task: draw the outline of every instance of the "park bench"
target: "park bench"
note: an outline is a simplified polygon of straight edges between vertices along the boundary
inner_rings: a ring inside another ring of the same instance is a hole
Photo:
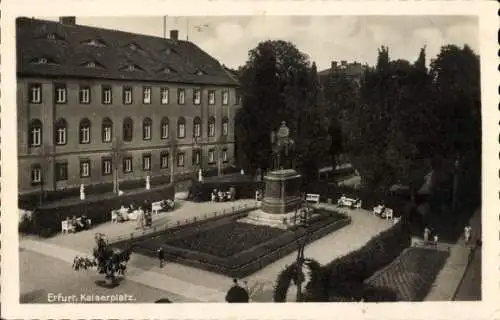
[[[75,232],[75,227],[67,220],[65,220],[61,222],[61,228],[63,235],[64,233]]]
[[[156,215],[159,214],[159,213],[162,209],[162,205],[163,201],[160,201],[152,203],[152,213]]]
[[[318,204],[319,204],[320,196],[319,194],[306,194],[306,196],[305,200],[308,202],[312,202]]]
[[[362,201],[359,199],[347,198],[349,197],[341,196],[337,202],[337,206],[340,207],[349,207],[359,209],[362,207]]]
[[[384,218],[388,220],[392,220],[394,218],[393,209],[385,207],[386,206],[380,205],[378,205],[373,208],[373,213],[378,216],[382,218]]]

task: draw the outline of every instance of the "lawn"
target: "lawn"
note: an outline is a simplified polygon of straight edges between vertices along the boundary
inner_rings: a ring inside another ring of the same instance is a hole
[[[139,253],[151,256],[156,256],[156,251],[160,246],[164,248],[169,261],[173,261],[183,264],[234,277],[244,277],[283,257],[297,249],[296,239],[306,237],[308,242],[312,242],[350,223],[350,219],[343,214],[322,210],[318,216],[310,222],[307,235],[303,229],[295,230],[286,230],[243,223],[236,221],[243,215],[227,216],[209,221],[201,221],[197,224],[153,235],[145,236],[137,239],[125,241],[114,245],[121,246],[133,244],[134,250]]]
[[[169,246],[177,247],[189,250],[197,251],[223,258],[229,257],[249,249],[255,246],[287,233],[292,232],[279,229],[242,223],[233,220],[225,224],[218,226],[181,238],[168,242]]]
[[[437,276],[449,255],[447,251],[441,251],[429,248],[407,248],[399,257],[386,267],[375,274],[364,282],[366,285],[381,292],[392,292],[397,301],[422,301],[424,300]]]

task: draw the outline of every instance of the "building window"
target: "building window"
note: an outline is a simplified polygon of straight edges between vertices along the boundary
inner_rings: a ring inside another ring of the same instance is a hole
[[[161,169],[163,169],[168,168],[169,164],[169,154],[166,152],[162,152],[160,156],[160,165]]]
[[[132,158],[131,157],[127,157],[123,159],[123,172],[126,173],[131,173],[133,170],[132,162]]]
[[[201,119],[199,117],[195,117],[193,121],[193,135],[196,139],[197,138],[201,136]]]
[[[132,141],[133,137],[133,122],[131,118],[128,117],[124,119],[123,124],[123,140],[128,142]]]
[[[80,134],[79,136],[79,140],[80,144],[89,144],[91,140],[91,125],[90,121],[86,118],[80,121],[79,130]]]
[[[211,164],[215,163],[215,151],[214,149],[210,149],[208,152],[208,160],[209,164]]]
[[[193,102],[195,105],[199,105],[201,102],[201,90],[199,89],[193,89]]]
[[[102,89],[102,100],[103,104],[111,104],[112,102],[112,88],[108,86],[103,86]]]
[[[59,104],[63,104],[67,102],[67,90],[65,85],[61,84],[57,84],[56,86],[55,84],[55,102]]]
[[[223,90],[222,93],[222,104],[224,105],[228,105],[229,99],[229,92],[227,90]]]
[[[227,136],[228,134],[228,118],[226,117],[224,117],[222,123],[222,134],[223,136]]]
[[[151,102],[151,95],[152,91],[151,87],[146,87],[144,88],[143,89],[143,103],[146,104],[150,104]]]
[[[215,135],[215,118],[211,117],[209,118],[208,127],[208,136],[210,137],[214,137]]]
[[[56,172],[55,172],[56,174],[55,179],[56,177],[56,181],[64,181],[68,179],[68,164],[66,163],[56,163],[55,168]]]
[[[178,138],[184,138],[185,136],[185,120],[182,116],[178,121],[178,128],[177,132]]]
[[[113,125],[111,119],[107,118],[105,118],[102,123],[102,142],[107,143],[111,142],[112,140],[112,135]]]
[[[42,181],[42,173],[41,166],[37,164],[31,167],[31,183],[34,184],[40,184]]]
[[[201,151],[198,149],[194,150],[193,151],[192,164],[198,166],[196,165],[200,165],[201,159]]]
[[[65,145],[67,142],[67,124],[65,120],[65,119],[60,118],[62,119],[57,120],[55,126],[55,144],[58,145]]]
[[[36,104],[41,103],[42,98],[41,85],[39,84],[31,84],[30,87],[30,103],[32,103]]]
[[[36,147],[41,145],[42,137],[42,124],[40,120],[38,119],[32,119],[29,128],[30,135],[29,136],[29,145],[32,147]]]
[[[161,139],[168,139],[169,137],[169,122],[168,118],[164,117],[161,121]]]
[[[102,160],[102,175],[104,176],[111,175],[112,173],[112,160],[107,158]]]
[[[90,102],[90,88],[88,87],[80,87],[79,94],[79,99],[81,104],[89,104]]]
[[[133,99],[132,98],[132,88],[128,87],[124,87],[123,90],[123,104],[132,104]]]
[[[214,90],[210,90],[209,92],[208,90],[208,104],[210,105],[214,105],[215,103],[215,92]]]
[[[143,170],[146,171],[150,171],[151,169],[151,155],[149,154],[144,154],[142,160]]]
[[[161,88],[161,104],[168,104],[169,102],[169,89],[167,88]]]
[[[178,104],[180,105],[184,105],[185,101],[185,90],[183,89],[178,89]]]
[[[184,153],[178,153],[177,158],[177,166],[180,167],[184,167],[184,160],[185,162],[184,155],[185,157]]]
[[[228,162],[228,151],[225,147],[223,150],[222,148],[222,160],[224,163]]]
[[[152,120],[149,118],[147,118],[143,120],[143,140],[151,140],[152,136],[151,134],[152,132]]]
[[[80,163],[80,177],[84,178],[86,177],[90,177],[90,161],[88,160],[81,160]]]

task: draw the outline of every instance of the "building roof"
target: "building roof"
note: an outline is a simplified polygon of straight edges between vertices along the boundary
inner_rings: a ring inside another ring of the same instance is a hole
[[[19,76],[89,78],[187,83],[237,86],[235,79],[229,76],[219,62],[194,44],[188,41],[168,39],[113,30],[27,18],[18,18],[16,22],[17,32],[17,68]]]

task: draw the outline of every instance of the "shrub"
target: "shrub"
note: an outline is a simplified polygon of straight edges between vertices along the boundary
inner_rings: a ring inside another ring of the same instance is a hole
[[[174,196],[173,186],[167,186],[162,188],[157,188],[146,191],[146,190],[133,194],[120,196],[114,195],[112,197],[103,199],[89,199],[68,204],[61,206],[56,205],[38,208],[33,212],[33,225],[34,229],[31,233],[36,233],[44,237],[52,235],[60,231],[61,223],[66,217],[79,216],[84,214],[91,219],[93,225],[100,224],[111,220],[111,216],[110,211],[119,208],[122,204],[135,203],[142,203],[146,200],[153,202],[163,200]]]
[[[284,268],[280,273],[277,278],[276,283],[274,287],[273,300],[275,302],[286,302],[286,298],[291,282],[297,283],[297,264],[296,262],[291,265]],[[311,274],[310,273],[311,279],[309,283],[305,283],[303,287],[305,291],[301,294],[304,301],[308,301],[310,299],[311,289],[314,284],[320,282],[321,277],[322,277],[320,264],[316,260],[308,258],[304,260],[304,264],[308,266],[310,270]],[[305,279],[305,275],[301,272],[302,281]]]

